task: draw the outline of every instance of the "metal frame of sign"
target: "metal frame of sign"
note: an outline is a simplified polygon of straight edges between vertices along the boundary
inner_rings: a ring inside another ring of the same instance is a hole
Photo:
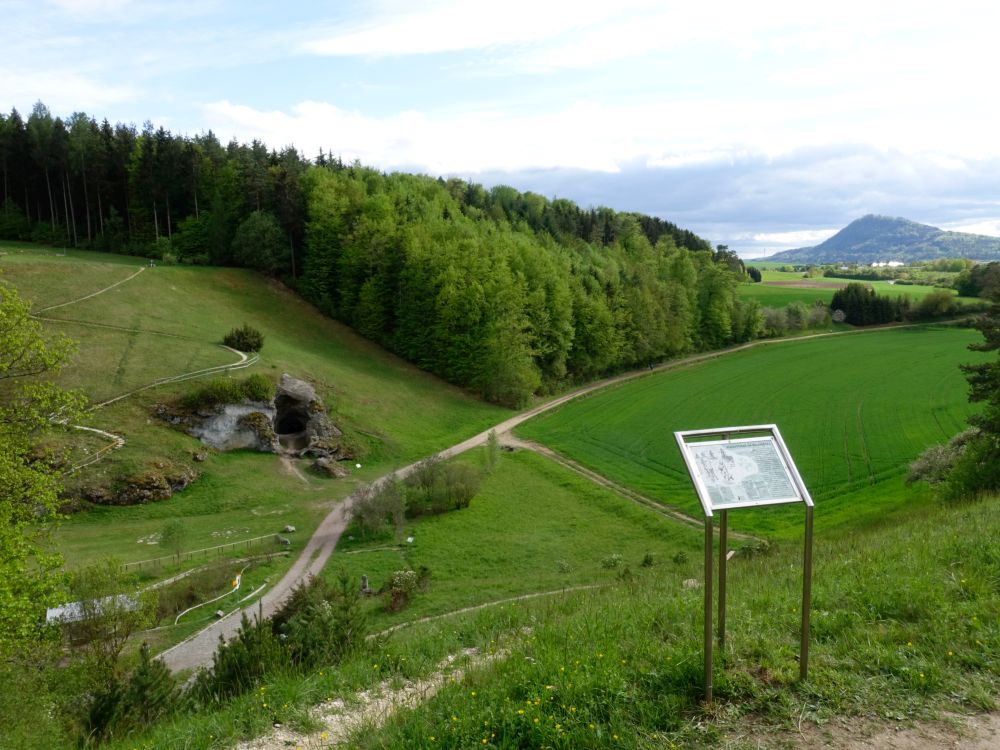
[[[725,649],[727,548],[728,509],[792,503],[803,503],[805,507],[805,533],[803,563],[803,591],[800,654],[800,680],[807,679],[808,659],[813,533],[813,501],[775,424],[673,432],[704,511],[705,521],[704,646],[704,685],[706,701],[711,702],[713,697],[713,628],[712,624],[713,584],[713,515],[716,510],[719,514],[719,543],[718,642],[720,651]],[[769,441],[775,451],[793,493],[787,497],[783,496],[714,503],[691,447],[706,447],[732,445],[745,445],[752,441]]]

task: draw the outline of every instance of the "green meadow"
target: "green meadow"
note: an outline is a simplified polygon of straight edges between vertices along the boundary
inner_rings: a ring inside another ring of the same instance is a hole
[[[381,598],[372,601],[372,619],[379,627],[535,592],[612,582],[623,569],[639,570],[644,560],[687,572],[689,565],[670,562],[675,558],[685,563],[698,558],[699,531],[654,513],[530,451],[503,453],[495,470],[487,478],[468,509],[409,522],[399,539],[383,539],[362,543],[356,529],[347,530],[354,540],[343,539],[326,570],[332,578],[345,569],[355,581],[368,574],[371,587],[378,591],[396,570],[426,568],[431,572],[427,591],[417,594],[408,609],[391,615],[383,612]],[[621,564],[611,564],[614,555],[620,555]]]
[[[369,539],[350,527],[323,574],[383,586],[397,569],[426,569],[430,575],[403,611],[386,613],[382,596],[367,599],[369,640],[340,663],[304,673],[270,674],[249,693],[197,711],[186,708],[141,734],[107,743],[109,748],[224,748],[283,726],[303,734],[291,747],[329,747],[312,707],[326,700],[358,701],[424,679],[438,679],[439,690],[384,721],[363,723],[345,741],[357,748],[553,748],[788,747],[798,727],[856,720],[913,722],[948,712],[993,710],[998,686],[1000,507],[994,499],[942,507],[927,487],[905,485],[906,466],[924,449],[962,430],[971,411],[959,365],[985,357],[966,349],[980,334],[953,326],[922,326],[770,342],[609,387],[540,415],[516,431],[627,487],[698,518],[699,507],[672,431],[742,424],[777,423],[818,506],[810,678],[797,682],[801,584],[801,507],[733,511],[730,525],[773,542],[766,546],[734,538],[738,551],[730,566],[727,651],[716,654],[716,704],[701,703],[701,531],[654,512],[527,449],[503,453],[467,509],[415,520]],[[156,420],[154,406],[191,388],[183,383],[151,388],[93,412],[86,423],[125,436],[127,446],[72,478],[81,484],[105,482],[161,464],[195,465],[201,478],[168,501],[130,507],[85,507],[52,532],[71,568],[108,557],[134,561],[166,553],[150,541],[170,519],[184,518],[187,550],[250,539],[294,524],[292,557],[325,514],[360,484],[485,429],[510,415],[397,359],[322,315],[280,285],[244,270],[179,267],[141,268],[137,259],[12,245],[0,247],[0,275],[41,308],[75,300],[123,281],[97,296],[43,313],[45,330],[77,339],[80,350],[61,381],[100,401],[172,375],[236,360],[217,344],[228,329],[246,322],[265,333],[262,357],[248,372],[295,375],[315,381],[333,416],[365,456],[346,480],[321,479],[300,462],[298,476],[276,456],[239,451],[192,462],[198,442]],[[13,746],[43,748],[71,742],[41,695],[30,713],[19,709],[16,689],[0,700]],[[182,624],[146,635],[159,647],[191,632],[211,616],[201,611]],[[281,575],[289,562],[282,557],[247,571],[247,591]],[[100,448],[101,437],[70,434],[78,456]],[[479,465],[485,449],[455,459]],[[165,566],[160,576],[199,563]],[[822,292],[755,285],[784,292]]]
[[[93,404],[132,391],[162,378],[237,361],[237,356],[218,345],[227,331],[246,322],[264,332],[265,341],[260,360],[252,369],[233,372],[233,378],[260,371],[276,381],[284,371],[315,383],[334,420],[362,453],[362,467],[345,480],[329,480],[310,473],[303,462],[307,483],[284,469],[275,456],[242,452],[226,455],[210,452],[205,463],[193,464],[190,457],[201,444],[153,417],[154,405],[184,393],[200,381],[157,386],[90,413],[84,424],[125,436],[126,446],[69,478],[70,485],[102,485],[161,466],[192,466],[202,478],[166,502],[122,508],[95,507],[72,515],[56,530],[58,545],[71,567],[111,555],[127,561],[156,557],[158,547],[136,541],[157,533],[171,517],[188,520],[187,550],[279,531],[287,522],[297,526],[304,538],[336,500],[349,494],[359,483],[441,449],[501,420],[510,412],[484,402],[408,364],[324,316],[285,287],[252,272],[236,269],[159,266],[151,269],[139,258],[70,250],[64,254],[28,244],[4,244],[0,246],[0,279],[16,287],[35,310],[76,300],[124,282],[95,296],[41,313],[45,332],[65,335],[77,341],[77,353],[58,378],[62,386],[81,389]],[[65,439],[76,461],[108,442],[89,433],[70,432]]]
[[[622,484],[695,516],[700,510],[673,436],[673,431],[747,424],[777,423],[817,504],[818,519],[879,515],[885,504],[906,503],[910,493],[892,490],[884,504],[875,486],[894,488],[910,462],[927,447],[946,440],[964,428],[970,409],[959,364],[983,359],[965,347],[979,338],[974,330],[939,326],[867,332],[769,344],[647,377],[573,401],[518,428],[518,434],[543,443]],[[797,529],[801,512],[788,508],[771,508],[733,514],[732,523],[739,528],[766,533],[782,533]]]

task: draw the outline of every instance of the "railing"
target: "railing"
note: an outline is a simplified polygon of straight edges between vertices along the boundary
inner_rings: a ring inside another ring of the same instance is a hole
[[[222,557],[227,551],[242,550],[250,550],[265,544],[264,540],[272,540],[277,543],[279,534],[274,533],[266,535],[186,552],[149,559],[124,563],[122,567],[124,571],[139,571],[152,568],[158,571],[165,562],[179,562],[188,560],[208,558],[213,552],[216,557]]]

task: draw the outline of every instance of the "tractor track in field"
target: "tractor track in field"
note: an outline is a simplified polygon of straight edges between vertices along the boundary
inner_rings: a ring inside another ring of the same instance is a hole
[[[39,309],[38,312],[44,312],[78,303],[100,295],[117,287],[133,279],[146,270],[146,266],[142,266],[134,273],[126,278],[119,281],[109,286],[85,296],[65,302]]]

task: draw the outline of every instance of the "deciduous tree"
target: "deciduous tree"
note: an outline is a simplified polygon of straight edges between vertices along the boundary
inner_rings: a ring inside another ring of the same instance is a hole
[[[47,605],[53,601],[59,588],[59,558],[44,546],[45,532],[57,515],[59,484],[58,471],[52,462],[36,450],[38,438],[46,431],[68,421],[82,405],[82,397],[59,389],[44,380],[64,363],[72,350],[72,344],[64,338],[44,338],[39,323],[29,317],[29,305],[9,286],[0,284],[0,651],[27,642],[35,631]]]

